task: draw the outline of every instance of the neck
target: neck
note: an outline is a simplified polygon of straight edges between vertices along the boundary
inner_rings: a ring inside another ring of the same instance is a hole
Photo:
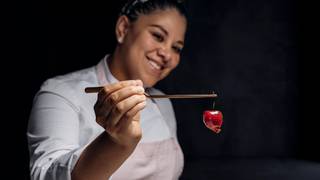
[[[120,81],[127,80],[129,76],[124,72],[127,72],[125,68],[125,66],[123,66],[123,57],[122,57],[120,52],[119,47],[117,47],[113,54],[109,56],[108,60],[107,62],[111,73],[116,79]]]

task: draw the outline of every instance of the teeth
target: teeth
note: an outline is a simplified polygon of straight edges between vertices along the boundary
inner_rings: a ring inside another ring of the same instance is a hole
[[[155,69],[160,70],[161,68],[161,66],[160,66],[156,63],[150,60],[149,61],[149,62]]]

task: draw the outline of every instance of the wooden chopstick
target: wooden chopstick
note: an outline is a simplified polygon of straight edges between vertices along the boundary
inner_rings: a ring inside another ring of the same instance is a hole
[[[166,95],[150,95],[146,93],[144,94],[149,98],[168,98],[177,99],[194,98],[215,98],[218,96],[215,94],[182,94]]]
[[[183,94],[165,95],[151,95],[147,93],[143,93],[149,98],[173,98],[177,99],[190,98],[216,98],[217,96],[218,95],[214,93],[210,94]],[[88,93],[98,93],[101,89],[102,91],[103,87],[87,87],[86,89],[85,87],[85,92]]]

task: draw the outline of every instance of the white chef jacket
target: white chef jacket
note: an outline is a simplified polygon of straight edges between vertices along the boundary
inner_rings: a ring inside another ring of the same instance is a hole
[[[49,79],[43,83],[39,91],[34,98],[34,102],[29,121],[27,134],[30,154],[30,167],[31,179],[44,180],[67,180],[71,179],[71,172],[81,153],[87,145],[91,143],[104,129],[96,123],[93,107],[97,99],[97,94],[87,94],[83,91],[85,87],[99,86],[113,83],[118,81],[111,73],[108,67],[107,60],[108,54],[96,66],[64,75]],[[142,138],[134,152],[116,172],[112,175],[111,179],[122,179],[127,177],[127,179],[177,179],[182,172],[183,164],[183,155],[176,136],[176,122],[171,102],[167,99],[155,100],[147,99],[147,103],[146,108],[141,111],[141,118]],[[158,90],[151,88],[147,91],[152,94],[163,94]]]

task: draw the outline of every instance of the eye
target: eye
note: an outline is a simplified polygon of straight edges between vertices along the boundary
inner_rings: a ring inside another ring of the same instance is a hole
[[[156,40],[159,42],[163,42],[164,41],[164,37],[159,33],[152,33],[152,35],[155,39]]]
[[[181,54],[182,48],[181,48],[177,46],[173,46],[172,48],[176,53]]]

